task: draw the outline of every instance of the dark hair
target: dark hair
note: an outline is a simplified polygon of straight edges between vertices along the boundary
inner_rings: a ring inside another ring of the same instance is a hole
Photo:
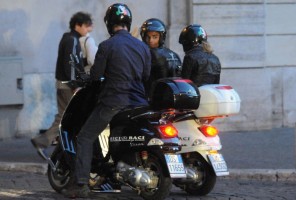
[[[92,22],[91,15],[87,13],[82,12],[78,12],[74,14],[71,18],[69,23],[69,27],[72,31],[73,30],[75,29],[75,25],[77,25],[81,26],[82,24],[91,25],[92,25]]]

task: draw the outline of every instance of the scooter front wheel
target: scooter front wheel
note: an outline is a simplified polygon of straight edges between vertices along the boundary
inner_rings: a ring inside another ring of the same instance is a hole
[[[71,180],[72,179],[70,175],[71,171],[67,165],[64,159],[62,148],[60,144],[58,144],[52,154],[51,159],[54,164],[56,169],[52,169],[51,165],[48,165],[48,172],[47,170],[48,178],[49,182],[51,186],[55,191],[59,193],[69,185]]]
[[[216,176],[214,171],[211,165],[200,155],[195,154],[191,154],[189,159],[186,159],[186,165],[190,165],[194,167],[196,171],[197,170],[200,177],[200,181],[193,183],[189,183],[185,184],[185,186],[184,190],[188,193],[194,195],[202,196],[206,195],[211,192],[215,185],[216,181]]]

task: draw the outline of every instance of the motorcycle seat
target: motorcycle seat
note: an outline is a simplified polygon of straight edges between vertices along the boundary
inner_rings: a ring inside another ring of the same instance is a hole
[[[120,122],[128,120],[133,117],[152,110],[150,106],[144,105],[146,106],[132,107],[128,107],[121,111],[113,117],[112,121],[110,122],[113,123]]]

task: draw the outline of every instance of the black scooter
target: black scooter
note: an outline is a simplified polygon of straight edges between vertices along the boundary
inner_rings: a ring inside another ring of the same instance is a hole
[[[146,106],[134,108],[127,108],[116,115],[112,120],[109,125],[110,132],[102,133],[98,139],[94,144],[94,149],[89,186],[92,191],[96,192],[96,185],[104,180],[108,180],[115,184],[128,186],[137,192],[143,199],[150,200],[158,200],[165,199],[169,194],[172,183],[172,179],[178,179],[185,178],[186,174],[181,155],[176,153],[182,149],[178,137],[178,132],[172,124],[172,121],[178,116],[186,114],[186,110],[198,108],[200,95],[197,88],[188,80],[176,79],[165,79],[160,81],[155,85],[153,95],[150,106]],[[98,101],[98,92],[102,82],[90,82],[84,80],[80,83],[82,87],[73,96],[63,115],[60,125],[59,141],[48,161],[48,179],[53,189],[59,193],[71,183],[75,164],[76,146],[76,137],[85,122]]]

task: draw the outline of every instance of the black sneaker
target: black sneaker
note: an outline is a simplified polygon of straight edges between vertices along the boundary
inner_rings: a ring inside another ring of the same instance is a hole
[[[31,139],[31,142],[36,149],[39,156],[41,156],[44,160],[48,160],[49,157],[48,156],[44,148],[39,147],[33,139]]]
[[[121,187],[120,183],[114,183],[108,180],[105,180],[102,184],[98,184],[93,186],[92,188],[91,186],[91,191],[101,193],[120,193],[121,191]]]
[[[64,197],[69,198],[85,198],[89,197],[90,191],[89,187],[86,185],[79,186],[77,185],[72,185],[67,189],[62,190],[62,195],[63,193]]]

